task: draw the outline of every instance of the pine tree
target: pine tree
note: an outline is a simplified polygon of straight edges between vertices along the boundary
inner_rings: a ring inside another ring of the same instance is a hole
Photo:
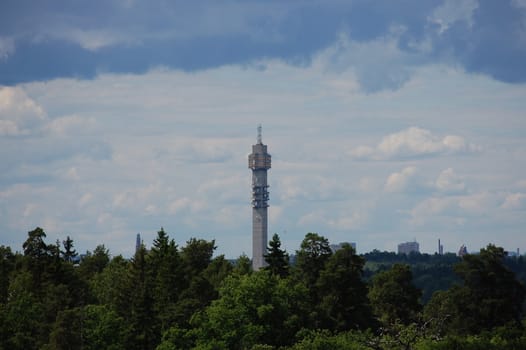
[[[69,237],[71,236],[67,236],[66,240],[62,241],[64,249],[65,250],[61,251],[61,255],[64,261],[71,262],[72,262],[74,258],[78,255],[75,249],[73,249],[74,245],[73,244],[73,240]]]
[[[269,271],[273,274],[282,277],[288,276],[289,272],[289,256],[286,251],[281,249],[281,242],[278,234],[276,232],[272,238],[267,249],[267,254],[264,255],[265,260],[268,265],[264,269]]]

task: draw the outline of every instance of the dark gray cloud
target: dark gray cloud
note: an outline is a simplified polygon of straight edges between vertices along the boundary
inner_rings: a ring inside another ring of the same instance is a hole
[[[201,2],[153,1],[115,1],[98,2],[42,1],[3,1],[0,9],[0,84],[8,85],[37,80],[47,80],[59,77],[92,78],[102,72],[141,73],[158,66],[191,71],[231,64],[246,64],[258,59],[277,58],[293,64],[308,64],[314,55],[336,43],[343,33],[354,43],[365,44],[390,36],[402,54],[395,64],[386,64],[385,60],[360,56],[360,61],[351,58],[348,67],[355,70],[365,90],[396,89],[409,79],[411,67],[431,62],[444,62],[461,66],[468,72],[482,73],[504,82],[519,83],[526,81],[526,28],[526,8],[515,5],[515,1],[493,0],[456,2],[435,0],[389,1],[310,1],[304,2],[262,1],[205,1]],[[464,17],[455,16],[462,8],[465,13]],[[370,55],[382,55],[371,51]],[[384,78],[377,76],[379,71]]]

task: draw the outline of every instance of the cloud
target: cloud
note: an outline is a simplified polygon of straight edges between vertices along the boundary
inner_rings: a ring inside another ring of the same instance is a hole
[[[269,232],[286,232],[291,252],[298,247],[305,232],[316,231],[342,241],[355,240],[363,251],[381,247],[396,249],[386,243],[407,237],[445,233],[462,236],[470,246],[484,246],[491,232],[500,224],[499,236],[512,241],[525,222],[520,208],[512,209],[513,197],[504,205],[507,195],[526,192],[520,185],[526,171],[519,157],[524,149],[524,87],[499,83],[481,75],[477,77],[441,66],[419,68],[417,80],[404,84],[399,91],[371,95],[354,88],[344,90],[331,84],[334,80],[355,82],[352,66],[339,75],[321,56],[309,66],[293,66],[278,60],[262,61],[263,69],[233,65],[191,73],[166,68],[153,70],[143,75],[101,74],[94,80],[62,79],[18,86],[26,96],[19,104],[28,99],[41,109],[46,120],[39,123],[31,107],[29,133],[18,137],[0,137],[0,157],[4,166],[0,176],[0,193],[7,193],[16,188],[28,189],[8,197],[0,195],[0,220],[3,243],[20,248],[25,232],[44,224],[50,242],[69,233],[81,251],[103,243],[115,253],[133,254],[135,234],[140,231],[148,245],[161,225],[181,243],[190,236],[217,238],[218,252],[233,258],[250,246],[250,173],[246,161],[258,122],[264,125],[264,139],[274,160],[269,175],[270,187]],[[361,151],[360,159],[376,159],[381,161],[357,162],[345,155],[348,149]],[[484,145],[484,152],[478,152],[472,141]],[[95,51],[97,55],[111,47],[103,47]],[[372,39],[361,37],[365,46]]]
[[[369,218],[365,211],[354,211],[352,212],[346,214],[348,215],[343,215],[335,219],[328,220],[328,225],[333,229],[349,231],[350,230],[355,230],[364,226],[367,222]]]
[[[408,189],[412,184],[412,180],[416,173],[416,167],[410,166],[405,168],[400,172],[393,173],[388,177],[386,182],[384,186],[385,191],[390,192],[402,192]]]
[[[478,0],[465,0],[461,1],[457,0],[445,0],[443,4],[435,9],[432,14],[428,19],[430,21],[437,24],[439,28],[438,29],[439,34],[441,34],[457,22],[465,21],[470,29],[473,25],[473,11],[478,8]]]
[[[16,136],[27,135],[41,128],[42,124],[47,121],[47,117],[43,109],[20,88],[0,87],[0,135],[7,136]]]
[[[335,70],[341,72],[349,69],[354,73],[359,84],[362,90],[368,93],[378,92],[384,90],[397,90],[411,78],[412,72],[411,66],[414,62],[419,60],[417,55],[401,50],[398,45],[398,38],[404,29],[393,27],[385,36],[366,42],[353,41],[346,34],[341,34],[339,39],[335,44],[320,55],[325,59],[325,63],[328,69]]]
[[[60,136],[64,136],[70,133],[80,134],[81,133],[88,133],[93,130],[96,125],[96,122],[94,118],[84,118],[77,115],[73,115],[71,116],[67,116],[56,118],[52,120],[45,126],[45,130],[49,132]]]
[[[57,31],[57,34],[53,36],[58,39],[64,39],[76,43],[85,49],[94,52],[106,47],[114,46],[118,44],[128,46],[134,44],[134,38],[129,36],[102,29],[88,30],[83,30],[76,28],[73,29]]]
[[[518,193],[512,193],[507,195],[501,207],[505,209],[518,210],[522,210],[526,209],[526,193],[516,192]]]
[[[435,181],[435,185],[438,190],[442,192],[449,193],[461,193],[465,191],[466,187],[462,177],[457,175],[452,168],[448,168],[443,170]]]
[[[525,83],[526,69],[522,63],[526,58],[526,37],[524,27],[526,9],[521,0],[481,1],[412,1],[396,4],[389,0],[373,2],[362,0],[343,2],[310,1],[306,2],[278,1],[269,2],[205,1],[198,4],[160,1],[136,2],[91,2],[78,7],[63,1],[37,3],[22,1],[5,5],[0,15],[0,32],[5,33],[0,39],[0,84],[10,84],[63,77],[92,78],[103,72],[128,73],[143,73],[160,66],[189,71],[205,70],[226,65],[250,65],[264,59],[276,59],[297,66],[308,66],[319,54],[328,50],[332,52],[331,66],[353,71],[363,90],[370,93],[385,90],[397,90],[410,80],[416,68],[429,64],[445,64],[510,83]]]
[[[410,212],[411,217],[410,224],[421,227],[426,226],[436,226],[439,221],[444,219],[444,225],[447,226],[446,221],[453,222],[455,226],[462,225],[480,226],[484,220],[488,219],[494,224],[499,221],[500,214],[499,209],[501,201],[502,195],[498,193],[486,191],[462,195],[440,196],[433,196],[420,201]]]
[[[441,137],[434,135],[428,130],[417,127],[411,127],[407,129],[384,137],[376,147],[364,146],[359,146],[354,148],[349,151],[349,155],[353,158],[358,159],[373,159],[377,160],[392,159],[408,159],[428,156],[434,156],[450,154],[455,154],[472,152],[478,150],[477,146],[467,143],[462,137],[454,135],[448,135]]]

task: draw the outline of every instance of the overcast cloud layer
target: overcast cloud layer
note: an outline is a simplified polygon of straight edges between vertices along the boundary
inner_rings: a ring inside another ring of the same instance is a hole
[[[250,173],[246,158],[256,140],[256,126],[263,123],[263,139],[274,159],[270,178],[270,233],[278,232],[289,252],[296,250],[306,232],[319,232],[333,242],[356,241],[359,251],[394,250],[399,242],[417,239],[425,252],[434,252],[439,237],[448,252],[464,244],[472,251],[493,242],[510,250],[526,249],[526,57],[526,1],[462,1],[209,1],[195,2],[122,0],[99,2],[43,1],[2,1],[0,9],[0,243],[20,249],[28,231],[41,225],[52,241],[70,234],[81,252],[103,243],[115,254],[132,255],[137,231],[149,245],[161,225],[181,246],[190,236],[217,240],[218,252],[232,258],[251,251]]]

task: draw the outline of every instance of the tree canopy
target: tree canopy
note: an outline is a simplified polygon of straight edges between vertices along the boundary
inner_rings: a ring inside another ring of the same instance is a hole
[[[333,252],[327,238],[317,233],[308,233],[296,253],[296,263],[291,263],[276,233],[268,243],[266,258],[269,266],[259,271],[252,271],[249,257],[242,255],[234,262],[215,254],[215,241],[192,238],[179,246],[162,227],[150,247],[141,244],[131,259],[115,256],[102,244],[79,256],[72,236],[49,245],[43,228],[29,231],[21,253],[0,245],[0,349],[152,349],[258,349],[262,350],[313,349],[405,350],[458,349],[526,349],[524,310],[526,290],[519,277],[526,275],[526,261],[521,258],[508,258],[502,248],[490,245],[475,254],[462,257],[421,255],[404,256],[383,252],[358,255],[351,245],[343,244]],[[418,283],[422,283],[431,296],[425,300]]]

